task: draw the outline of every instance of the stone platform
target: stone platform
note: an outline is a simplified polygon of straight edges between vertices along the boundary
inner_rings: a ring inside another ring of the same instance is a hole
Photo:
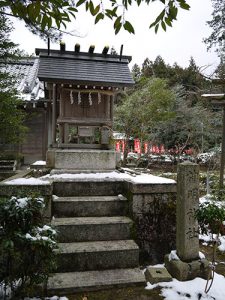
[[[114,170],[116,166],[116,154],[114,150],[105,150],[83,149],[53,149],[47,151],[47,166],[53,168],[57,169],[78,170]]]

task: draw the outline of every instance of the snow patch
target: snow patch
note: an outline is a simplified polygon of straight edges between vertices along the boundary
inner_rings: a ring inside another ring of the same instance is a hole
[[[194,300],[225,300],[225,291],[224,287],[225,283],[225,277],[216,273],[215,274],[214,282],[208,294],[204,293],[206,282],[207,281],[201,278],[196,278],[190,281],[179,281],[174,279],[170,282],[165,282],[154,284],[147,283],[146,289],[150,290],[158,287],[162,288],[161,295],[166,298],[163,300],[185,300],[189,299]]]
[[[32,177],[28,178],[18,178],[4,182],[5,184],[10,185],[48,185],[49,183],[49,181],[44,180],[37,178]]]
[[[199,250],[199,258],[201,259],[205,259],[205,255],[201,252]]]
[[[109,179],[116,180],[127,180],[134,183],[147,184],[168,184],[175,183],[175,181],[174,180],[160,177],[149,174],[134,174],[122,173],[114,171],[113,172],[103,173],[87,173],[71,174],[67,173],[61,174],[51,174],[53,175],[48,174],[39,178],[43,180],[48,179],[82,179],[87,180],[91,179],[100,180],[98,179],[105,180]]]
[[[31,165],[44,165],[42,166],[46,165],[46,161],[45,161],[40,160],[35,162]]]
[[[168,261],[175,260],[180,260],[180,259],[177,254],[176,250],[172,250],[169,255],[168,259],[170,260]]]
[[[218,248],[221,252],[225,252],[225,236],[220,236],[218,237],[220,244],[218,247]]]

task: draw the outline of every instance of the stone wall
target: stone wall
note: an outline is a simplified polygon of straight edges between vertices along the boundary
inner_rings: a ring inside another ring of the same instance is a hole
[[[134,231],[133,229],[134,238],[140,247],[141,261],[143,263],[161,263],[164,259],[164,255],[176,247],[176,183],[172,184],[132,184],[128,186],[130,203],[130,210],[131,216],[134,221]]]

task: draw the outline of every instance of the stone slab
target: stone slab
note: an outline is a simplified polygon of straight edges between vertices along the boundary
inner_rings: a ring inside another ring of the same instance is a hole
[[[60,197],[53,199],[53,209],[55,217],[81,217],[90,216],[88,217],[95,216],[117,216],[126,215],[128,210],[128,202],[125,197],[111,196],[78,196],[76,197]]]
[[[72,149],[73,150],[67,149],[69,150],[55,150],[55,169],[72,169],[77,170],[75,169],[84,170],[111,170],[115,169],[116,165],[116,155],[114,150],[98,150],[76,149],[78,150]]]
[[[130,235],[130,229],[133,222],[129,218],[120,216],[122,217],[92,217],[70,218],[56,218],[52,221],[52,225],[55,226],[59,233],[58,236],[58,241],[63,243],[66,242],[94,241],[109,240],[118,240],[129,239]]]
[[[106,195],[110,196],[113,195],[124,194],[125,188],[124,182],[118,180],[116,181],[108,179],[109,180],[98,180],[94,181],[93,179],[85,180],[80,179],[74,180],[64,179],[60,179],[62,180],[54,180],[53,185],[53,193],[54,195],[67,197],[72,196],[83,196],[96,195],[94,196],[102,195]]]
[[[63,243],[59,244],[59,250],[57,253],[57,260],[58,272],[67,272],[80,271],[97,270],[138,267],[139,265],[139,249],[137,245],[134,241],[130,240],[117,240],[115,241],[99,241],[87,242],[67,243]]]
[[[176,193],[177,191],[177,184],[175,183],[166,183],[160,184],[154,183],[156,184],[150,183],[129,183],[129,187],[128,187],[131,193],[136,194],[145,194],[164,193]]]
[[[172,281],[172,277],[169,273],[166,268],[162,267],[150,267],[152,266],[148,267],[147,268],[145,272],[146,281],[150,282],[152,284],[160,282],[165,282]]]
[[[130,269],[119,269],[96,271],[77,272],[61,273],[57,273],[50,277],[48,282],[47,291],[48,295],[67,295],[85,291],[92,291],[110,288],[117,287],[117,288],[121,287],[134,286],[140,285],[144,287],[146,285],[145,278],[142,272],[139,268],[134,268]]]

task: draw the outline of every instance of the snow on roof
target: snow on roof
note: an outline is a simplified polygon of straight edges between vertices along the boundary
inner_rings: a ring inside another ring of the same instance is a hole
[[[14,62],[10,62],[6,64],[0,64],[1,72],[6,72],[10,75],[15,77],[17,80],[16,88],[18,91],[19,96],[21,96],[22,100],[27,101],[36,101],[40,99],[44,99],[44,88],[43,83],[38,80],[37,75],[39,63],[39,59],[38,58],[34,58],[30,57],[32,58],[23,58],[19,60]]]

